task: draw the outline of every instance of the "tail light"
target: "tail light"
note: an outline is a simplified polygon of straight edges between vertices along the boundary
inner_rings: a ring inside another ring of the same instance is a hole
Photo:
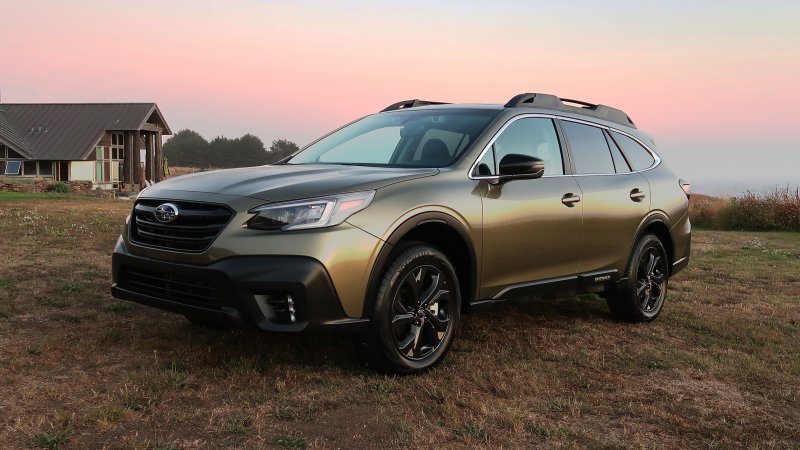
[[[685,193],[687,197],[688,198],[689,198],[691,194],[690,189],[691,189],[691,185],[689,181],[684,179],[679,179],[679,184],[681,188]]]

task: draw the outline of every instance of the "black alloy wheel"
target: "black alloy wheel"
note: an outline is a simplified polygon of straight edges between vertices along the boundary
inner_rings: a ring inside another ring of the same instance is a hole
[[[455,270],[445,254],[434,247],[420,243],[407,245],[399,250],[383,273],[371,315],[372,329],[368,332],[353,337],[357,349],[375,369],[406,374],[428,370],[441,362],[450,349],[460,321],[460,294],[458,280]]]
[[[416,268],[408,273],[396,288],[393,297],[391,312],[391,322],[395,345],[399,353],[412,360],[424,359],[438,348],[451,325],[448,307],[451,297],[450,286],[444,274],[436,266],[424,265]]]
[[[651,312],[662,304],[666,291],[667,269],[666,264],[666,260],[653,245],[644,251],[639,259],[636,282],[635,284],[637,301],[644,312]]]
[[[666,296],[669,274],[669,260],[666,252],[659,238],[651,234],[645,234],[636,243],[621,285],[617,290],[606,294],[608,305],[613,315],[620,319],[633,322],[645,322],[655,319],[662,310]]]

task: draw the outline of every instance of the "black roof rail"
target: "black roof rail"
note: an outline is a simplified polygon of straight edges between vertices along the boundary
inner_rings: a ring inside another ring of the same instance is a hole
[[[591,103],[579,100],[560,98],[556,96],[548,94],[530,93],[523,93],[515,96],[504,105],[506,108],[527,106],[530,107],[540,107],[556,109],[561,111],[576,112],[593,116],[631,127],[636,128],[635,124],[629,116],[621,110],[605,105]]]
[[[556,96],[548,94],[528,93],[523,93],[515,96],[504,105],[506,108],[526,106],[559,107],[563,105],[560,99]]]
[[[430,105],[434,105],[449,104],[445,102],[430,101],[415,99],[411,99],[398,102],[388,106],[379,112],[384,112],[417,107]]]

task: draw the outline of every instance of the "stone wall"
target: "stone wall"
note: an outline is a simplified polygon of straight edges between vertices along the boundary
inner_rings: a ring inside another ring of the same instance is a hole
[[[58,182],[51,179],[14,179],[6,177],[7,178],[0,178],[0,191],[13,192],[47,192],[50,186]],[[94,189],[92,181],[65,181],[70,187],[72,193],[88,194],[92,195],[113,197],[114,191],[99,191]]]

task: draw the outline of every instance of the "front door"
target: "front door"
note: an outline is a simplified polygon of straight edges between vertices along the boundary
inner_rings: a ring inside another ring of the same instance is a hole
[[[59,161],[58,164],[58,173],[59,181],[68,181],[69,179],[69,161]]]
[[[582,208],[579,187],[573,176],[564,175],[563,154],[553,120],[545,117],[525,117],[514,121],[507,125],[476,167],[477,178],[497,173],[497,164],[505,155],[513,153],[534,156],[545,161],[545,175],[540,179],[514,180],[499,184],[487,184],[483,202],[483,253],[480,297],[487,298],[502,294],[503,289],[511,286],[572,275],[576,274],[577,248],[580,237]]]

